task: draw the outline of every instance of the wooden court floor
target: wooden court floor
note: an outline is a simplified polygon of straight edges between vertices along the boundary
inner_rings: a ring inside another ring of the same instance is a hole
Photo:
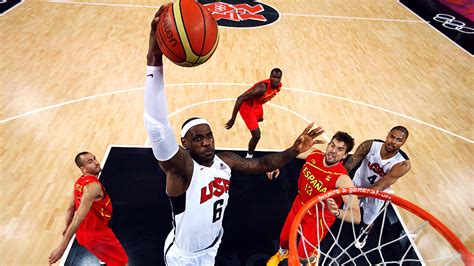
[[[350,132],[358,144],[366,139],[379,138],[384,139],[389,129],[396,125],[405,125],[411,132],[404,149],[412,160],[412,170],[393,186],[396,194],[428,210],[446,224],[473,252],[474,248],[473,159],[474,152],[473,109],[474,59],[394,0],[364,1],[330,0],[304,0],[283,1],[264,1],[282,13],[279,21],[267,27],[248,29],[221,28],[219,47],[211,60],[202,66],[186,69],[165,61],[165,79],[172,126],[177,130],[185,119],[191,116],[203,116],[211,122],[218,147],[245,148],[250,136],[240,118],[230,132],[224,129],[225,122],[229,119],[235,98],[251,84],[268,77],[273,66],[283,69],[283,91],[265,107],[265,121],[260,125],[264,133],[257,149],[280,149],[288,147],[310,120],[324,127],[329,136],[339,130]],[[59,243],[65,220],[65,209],[74,180],[81,174],[72,161],[78,152],[88,150],[102,159],[109,144],[142,145],[147,141],[142,119],[146,56],[150,20],[161,1],[127,0],[60,2],[30,0],[0,18],[0,158],[1,162],[0,225],[0,265],[45,265],[50,251]],[[443,243],[419,243],[420,250],[436,252],[443,247]]]

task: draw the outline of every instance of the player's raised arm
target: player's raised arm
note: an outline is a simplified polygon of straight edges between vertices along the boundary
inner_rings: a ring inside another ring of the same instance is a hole
[[[245,159],[240,157],[234,153],[230,152],[222,153],[220,155],[223,160],[233,169],[245,173],[261,173],[274,170],[283,166],[299,154],[304,152],[317,143],[316,137],[322,133],[320,127],[313,129],[312,128],[314,124],[310,123],[295,141],[291,147],[282,152],[270,154],[260,158],[250,159]]]
[[[156,14],[152,21],[149,40],[149,47],[147,57],[147,76],[144,99],[144,122],[153,151],[154,155],[159,162],[161,167],[166,174],[167,180],[167,192],[171,195],[179,195],[185,192],[192,175],[193,165],[191,157],[188,153],[178,146],[175,135],[170,125],[168,118],[168,111],[166,97],[164,90],[162,54],[156,39],[156,25],[159,20],[159,15],[165,6],[162,6]]]

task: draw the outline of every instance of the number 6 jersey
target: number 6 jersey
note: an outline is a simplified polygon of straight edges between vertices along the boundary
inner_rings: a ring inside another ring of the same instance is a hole
[[[353,182],[356,187],[362,187],[366,188],[371,186],[387,173],[389,172],[394,165],[401,162],[409,159],[407,155],[401,150],[400,150],[392,157],[388,159],[384,160],[381,157],[381,148],[384,143],[382,140],[373,140],[373,142],[369,152],[362,161],[360,166],[357,170],[354,175]]]
[[[189,252],[196,252],[206,249],[214,244],[222,235],[222,223],[224,212],[228,202],[231,171],[230,167],[216,155],[212,166],[208,167],[200,165],[193,160],[194,166],[192,178],[187,191],[182,195],[175,197],[169,197],[171,204],[173,215],[174,244],[182,250]]]

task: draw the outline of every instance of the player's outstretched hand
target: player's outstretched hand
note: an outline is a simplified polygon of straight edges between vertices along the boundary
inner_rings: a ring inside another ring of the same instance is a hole
[[[159,17],[165,8],[166,8],[173,3],[166,3],[168,4],[163,4],[158,10],[155,14],[154,18],[151,23],[151,31],[156,31],[156,26],[159,20]]]
[[[275,179],[279,177],[278,176],[280,175],[280,173],[279,169],[277,169],[275,170],[270,172],[266,172],[267,177],[269,180],[273,180],[274,177]]]
[[[234,119],[230,119],[225,125],[225,128],[228,130],[234,125],[235,121]]]
[[[314,139],[324,133],[324,130],[319,126],[313,129],[314,123],[310,123],[305,129],[299,137],[298,137],[293,145],[293,149],[295,149],[298,153],[299,154],[305,152],[310,149],[313,145],[317,144],[321,144],[325,142],[322,140]]]
[[[49,257],[48,260],[49,264],[52,264],[56,262],[61,258],[64,253],[66,248],[60,246],[51,252]]]
[[[171,3],[169,3],[161,6],[155,14],[155,15],[151,23],[150,35],[149,40],[149,47],[147,57],[147,65],[152,66],[161,66],[162,64],[162,51],[161,51],[156,38],[156,28],[159,21],[159,18],[164,9],[168,7]]]

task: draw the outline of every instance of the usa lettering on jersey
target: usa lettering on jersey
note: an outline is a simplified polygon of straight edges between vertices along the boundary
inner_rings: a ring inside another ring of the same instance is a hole
[[[382,167],[377,163],[372,163],[368,162],[368,168],[375,173],[380,177],[382,177],[386,174],[385,173]]]
[[[200,204],[202,204],[209,200],[214,196],[219,197],[225,193],[228,193],[230,181],[226,179],[215,177],[213,181],[211,181],[208,185],[201,188],[201,193]]]

